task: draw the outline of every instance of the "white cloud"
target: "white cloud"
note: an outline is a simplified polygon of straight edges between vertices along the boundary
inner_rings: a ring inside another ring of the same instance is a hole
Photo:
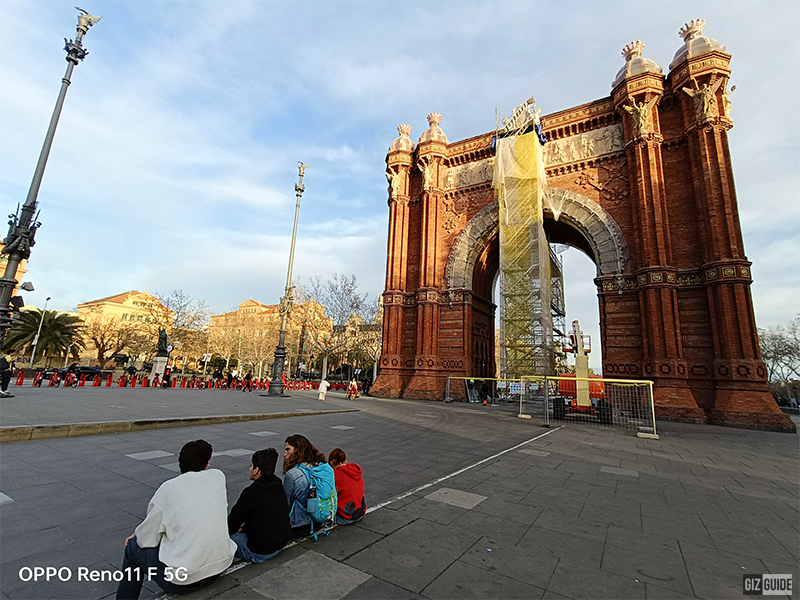
[[[85,38],[91,54],[75,70],[40,195],[43,227],[29,267],[37,289],[29,302],[52,295],[51,305],[63,308],[128,289],[185,289],[221,312],[251,296],[276,301],[285,282],[298,160],[311,164],[306,176],[295,265],[295,277],[355,272],[372,295],[383,291],[388,211],[383,160],[398,123],[411,123],[415,141],[427,127],[425,116],[435,110],[443,115],[442,127],[452,142],[493,129],[495,105],[504,113],[533,93],[546,113],[605,97],[623,60],[618,52],[632,39],[645,39],[645,52],[666,70],[681,41],[675,33],[684,22],[701,16],[708,21],[706,32],[733,51],[734,127],[729,134],[745,246],[754,266],[753,294],[759,326],[788,321],[796,313],[800,282],[787,271],[800,219],[796,190],[800,142],[797,122],[785,117],[799,112],[800,84],[784,75],[795,71],[800,52],[793,6],[779,2],[603,2],[317,2],[99,2],[91,9],[104,16]],[[0,64],[0,77],[6,86],[0,100],[0,200],[9,212],[25,197],[65,66],[60,39],[73,33],[76,18],[71,8],[47,2],[8,0],[4,8],[5,41],[15,57]],[[575,267],[580,282],[571,297],[586,296],[577,313],[597,313],[597,301],[590,275]]]

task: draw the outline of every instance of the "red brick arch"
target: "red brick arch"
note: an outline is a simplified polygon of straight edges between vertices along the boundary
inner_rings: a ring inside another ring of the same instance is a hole
[[[750,291],[751,265],[744,253],[727,137],[732,122],[725,112],[702,114],[687,88],[729,77],[729,56],[716,48],[700,56],[685,55],[674,63],[669,78],[650,70],[619,77],[610,97],[543,117],[548,197],[545,206],[545,230],[550,241],[567,243],[585,250],[598,267],[597,279],[604,376],[653,379],[657,412],[661,418],[794,431],[793,421],[780,411],[766,387],[766,370],[761,358]],[[431,126],[414,146],[404,125],[386,157],[390,182],[390,215],[381,372],[372,389],[376,395],[442,399],[447,376],[490,376],[494,373],[495,317],[492,290],[498,267],[497,209],[491,183],[494,155],[493,132],[451,143],[439,127],[440,115],[431,114]],[[653,108],[650,120],[642,125],[628,111],[633,102]],[[717,85],[717,102],[723,107],[725,85]]]

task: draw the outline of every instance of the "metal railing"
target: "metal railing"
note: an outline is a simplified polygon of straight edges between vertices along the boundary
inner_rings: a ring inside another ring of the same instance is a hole
[[[653,395],[653,382],[646,380],[610,379],[597,377],[579,378],[572,376],[524,376],[519,379],[447,377],[445,401],[452,401],[451,393],[457,389],[452,386],[464,385],[464,394],[456,393],[457,398],[465,396],[468,402],[497,406],[504,405],[518,407],[518,417],[539,421],[548,428],[552,422],[573,422],[592,426],[617,428],[630,431],[639,437],[658,439],[656,428]]]

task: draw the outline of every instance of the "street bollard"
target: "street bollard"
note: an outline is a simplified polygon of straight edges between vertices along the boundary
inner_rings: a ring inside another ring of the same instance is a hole
[[[100,385],[100,376],[98,375],[96,375],[93,380],[92,388],[93,387],[99,387]]]
[[[131,378],[130,385],[131,388],[135,388],[137,383],[137,378],[136,376],[132,376]]]
[[[186,387],[186,379],[184,378],[181,379],[181,384],[180,388],[183,389],[187,388]]]
[[[85,387],[86,379],[86,375],[84,374],[83,373],[80,377],[78,385],[78,387]]]
[[[20,370],[17,376],[15,384],[16,386],[20,386],[24,384],[24,380],[25,376],[24,371]]]

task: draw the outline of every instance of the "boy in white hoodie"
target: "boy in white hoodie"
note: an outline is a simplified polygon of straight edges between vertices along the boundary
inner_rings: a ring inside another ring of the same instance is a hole
[[[208,469],[212,453],[212,446],[202,439],[185,444],[178,457],[181,475],[163,483],[154,494],[148,506],[146,518],[126,540],[122,569],[124,576],[118,587],[117,599],[137,599],[144,581],[155,581],[165,592],[173,594],[186,594],[208,585],[231,564],[237,545],[229,538],[227,523],[227,497],[224,473],[216,469]]]

